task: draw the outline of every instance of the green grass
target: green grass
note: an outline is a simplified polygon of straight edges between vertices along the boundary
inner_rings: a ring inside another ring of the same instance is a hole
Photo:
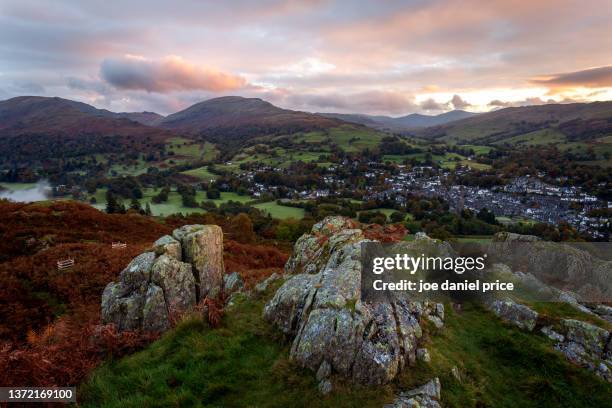
[[[4,183],[0,183],[0,186],[8,190],[15,191],[25,190],[34,188],[36,187],[36,183],[14,183],[2,182]]]
[[[484,155],[488,154],[491,150],[494,150],[494,148],[490,146],[482,145],[471,145],[467,144],[469,145],[460,145],[460,147],[465,148],[469,148],[473,150],[475,154],[476,155]]]
[[[276,202],[267,202],[265,203],[257,204],[253,206],[265,212],[270,214],[273,218],[282,219],[293,218],[298,219],[302,219],[304,216],[304,210],[301,208],[291,207],[277,204]]]
[[[566,136],[562,133],[553,129],[541,129],[543,130],[538,130],[521,135],[501,140],[496,144],[504,144],[508,143],[512,145],[525,146],[539,146],[551,144],[558,144],[566,141]]]
[[[296,137],[294,141],[299,142],[303,141],[307,143],[319,143],[329,138],[332,142],[337,144],[342,150],[349,152],[354,152],[361,151],[367,148],[372,149],[377,148],[385,134],[372,129],[353,126],[351,124],[338,127],[323,131],[310,132]]]
[[[460,408],[490,407],[494,408],[601,407],[612,406],[612,387],[585,370],[571,365],[552,346],[552,342],[539,333],[528,333],[506,324],[480,306],[465,303],[461,312],[456,312],[447,306],[445,327],[440,331],[426,324],[423,340],[430,351],[432,362],[428,365],[421,363],[408,368],[392,385],[370,387],[355,385],[334,378],[334,391],[328,396],[318,395],[314,373],[294,365],[288,360],[289,346],[278,332],[262,320],[262,307],[279,284],[269,290],[264,299],[242,298],[226,314],[220,328],[210,329],[201,318],[193,317],[181,322],[179,326],[143,351],[117,361],[110,361],[96,370],[79,389],[79,402],[85,407],[195,406],[239,407],[378,407],[390,402],[395,394],[422,384],[436,375],[442,381],[442,406]],[[454,365],[458,367],[462,381],[457,380],[450,372]]]
[[[203,143],[181,137],[176,137],[168,139],[166,147],[168,151],[174,152],[174,156],[171,156],[171,160],[178,162],[188,162],[196,160],[210,161],[217,157],[219,152],[214,144],[207,142]]]
[[[168,196],[168,201],[156,204],[151,201],[153,196],[158,194],[159,190],[143,188],[143,198],[139,200],[143,208],[149,202],[153,215],[160,216],[165,216],[177,213],[189,214],[190,213],[202,213],[206,212],[203,208],[190,208],[182,206],[182,198],[174,189]],[[252,201],[251,196],[241,196],[236,193],[228,192],[221,192],[221,198],[212,200],[217,205],[230,201],[237,201],[243,203]],[[105,200],[106,189],[97,189],[95,196],[97,203],[93,206],[102,210],[106,208],[106,198]],[[199,203],[206,200],[206,192],[202,191],[196,191],[196,201]],[[124,204],[129,207],[129,200],[125,200]]]
[[[283,341],[278,332],[267,325],[262,318],[263,300],[245,299],[227,313],[220,328],[211,330],[204,321],[195,317],[182,322],[177,328],[143,351],[118,361],[109,362],[97,370],[79,390],[79,401],[83,407],[165,407],[169,406],[216,407],[326,407],[355,406],[380,407],[385,400],[378,389],[363,387],[341,388],[344,392],[326,397],[319,396],[314,373],[295,366],[288,360],[289,345]]]
[[[464,304],[463,311],[459,314],[447,308],[446,328],[431,338],[432,374],[440,375],[443,403],[450,407],[519,407],[523,408],[564,407],[597,407],[612,406],[612,387],[585,370],[572,365],[552,348],[552,342],[540,334],[525,332],[503,323],[489,312],[478,306]],[[455,364],[459,369],[462,376],[462,382],[457,381],[449,372]]]
[[[182,172],[182,174],[184,174],[195,177],[199,179],[208,181],[213,180],[215,180],[218,176],[212,173],[208,170],[208,166],[204,166],[198,168]]]

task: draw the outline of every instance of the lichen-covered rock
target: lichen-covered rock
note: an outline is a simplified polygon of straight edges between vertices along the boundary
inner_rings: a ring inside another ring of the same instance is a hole
[[[330,377],[332,368],[330,363],[326,361],[323,361],[317,371],[316,376],[317,381],[321,381]]]
[[[550,339],[555,341],[558,342],[563,342],[565,338],[563,335],[557,332],[550,326],[546,326],[541,328],[541,332]]]
[[[325,259],[327,254],[331,252],[333,248],[340,244],[345,243],[351,240],[356,241],[364,238],[362,231],[356,228],[356,223],[349,218],[337,216],[326,217],[326,218],[313,226],[310,234],[305,234],[297,240],[292,255],[286,263],[285,270],[287,274],[304,273],[316,273]]]
[[[431,358],[429,352],[426,348],[420,348],[416,350],[416,354],[417,360],[427,363],[431,362]]]
[[[223,280],[223,291],[225,296],[229,296],[236,292],[241,291],[244,287],[244,283],[241,276],[238,272],[232,272],[232,273],[224,275]]]
[[[220,227],[215,225],[187,225],[173,231],[173,237],[181,243],[182,251],[183,261],[192,264],[194,275],[198,289],[198,299],[204,299],[209,293],[216,293],[220,292],[223,284],[224,266],[223,257],[223,233]]]
[[[148,288],[145,298],[145,302],[143,308],[143,329],[149,331],[162,331],[167,330],[170,326],[169,315],[163,292],[161,288],[152,284]]]
[[[151,273],[151,281],[161,289],[166,300],[166,305],[169,313],[175,316],[182,312],[191,309],[196,303],[196,288],[195,281],[190,264],[181,262],[174,258],[164,254],[158,258],[153,265]]]
[[[566,319],[561,321],[561,329],[563,333],[559,342],[554,347],[566,356],[568,360],[575,364],[585,368],[593,372],[608,382],[612,382],[612,361],[610,353],[611,341],[612,335],[606,330],[586,322],[572,319]]]
[[[120,274],[120,280],[124,286],[130,289],[135,290],[147,285],[150,279],[150,274],[155,258],[155,252],[146,252],[134,258]]]
[[[524,330],[531,331],[535,328],[537,321],[538,313],[523,305],[516,303],[509,299],[504,300],[494,300],[489,306],[494,313],[503,320],[515,325]]]
[[[255,290],[256,293],[261,294],[265,292],[268,288],[271,283],[279,279],[280,279],[280,275],[275,272],[263,281],[256,285]]]
[[[328,394],[332,391],[332,384],[330,380],[326,379],[324,380],[323,380],[319,383],[318,388],[319,392],[323,395],[327,395]]]
[[[165,235],[156,241],[153,246],[153,250],[157,256],[164,254],[177,260],[182,262],[182,250],[180,242],[171,236]]]
[[[422,386],[417,388],[400,394],[392,404],[384,406],[387,408],[442,408],[439,403],[441,391],[441,387],[439,379],[437,377]]]
[[[102,295],[102,305],[101,307],[102,319],[104,323],[114,323],[119,330],[133,330],[140,329],[142,325],[142,308],[144,304],[144,289],[138,289],[133,292],[127,287],[120,282],[111,282],[106,287]]]
[[[561,321],[567,340],[577,343],[584,347],[586,351],[595,355],[602,357],[609,340],[610,334],[607,330],[586,322],[572,319],[566,319]]]
[[[423,307],[400,297],[381,303],[361,303],[361,243],[367,241],[362,233],[351,220],[341,217],[328,217],[313,227],[312,232],[301,237],[295,245],[294,251],[285,268],[288,278],[264,308],[264,317],[293,340],[289,356],[300,365],[317,372],[328,363],[333,372],[361,383],[380,384],[393,380],[402,369],[415,362],[418,343],[422,333],[418,320],[423,312]],[[443,315],[443,310],[432,303],[432,309]]]
[[[118,282],[112,282],[107,285],[102,295],[101,310],[103,323],[114,323],[119,330],[163,331],[171,327],[171,319],[192,308],[197,302],[199,293],[208,293],[211,288],[221,288],[223,269],[222,255],[223,251],[221,230],[216,226],[191,225],[174,230],[174,237],[164,236],[156,241],[152,249],[134,258],[120,274]]]

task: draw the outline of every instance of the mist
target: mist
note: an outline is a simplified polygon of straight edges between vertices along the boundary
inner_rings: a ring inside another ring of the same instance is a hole
[[[17,202],[30,202],[47,200],[51,193],[51,185],[45,180],[41,180],[36,183],[36,185],[30,188],[18,190],[10,190],[10,184],[4,185],[9,189],[0,191],[0,199],[6,199]]]

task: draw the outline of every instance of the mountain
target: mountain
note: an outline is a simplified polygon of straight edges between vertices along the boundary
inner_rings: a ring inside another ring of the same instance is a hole
[[[278,134],[317,130],[339,126],[343,122],[315,114],[278,108],[270,103],[258,98],[247,98],[235,96],[227,96],[208,100],[195,104],[184,110],[170,115],[161,120],[157,125],[163,128],[206,135],[223,139],[237,139],[268,134]]]
[[[424,115],[415,113],[400,117],[378,116],[359,114],[320,113],[320,115],[331,118],[337,118],[349,122],[356,123],[380,129],[397,130],[402,130],[426,127],[439,125],[458,120],[474,116],[479,114],[460,110],[454,110],[438,115]]]
[[[133,113],[116,113],[103,109],[99,109],[84,103],[56,97],[22,96],[0,102],[0,135],[11,135],[33,133],[56,134],[79,134],[104,133],[120,135],[133,135],[145,132],[160,133],[155,129],[141,126],[145,122],[152,122],[158,120],[163,116],[151,112]]]
[[[582,139],[591,139],[612,134],[612,101],[604,102],[561,104],[553,104],[506,108],[451,122],[444,124],[416,130],[412,134],[416,136],[450,142],[468,142],[491,143],[501,142],[513,138],[531,134],[537,136],[538,132],[549,130],[551,134],[571,140]]]
[[[149,126],[154,126],[163,120],[164,116],[161,115],[154,112],[142,111],[144,112],[124,112],[113,114],[119,117],[123,117],[142,124]]]
[[[173,134],[169,131],[143,125],[130,117],[130,113],[118,114],[83,103],[56,97],[21,96],[0,102],[0,157],[0,161],[10,161],[16,163],[21,163],[55,157],[66,157],[100,153],[143,152],[157,150],[161,142]],[[146,117],[157,115],[146,113]]]

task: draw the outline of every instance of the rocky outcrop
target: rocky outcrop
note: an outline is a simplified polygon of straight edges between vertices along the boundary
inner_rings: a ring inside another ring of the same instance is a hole
[[[563,353],[568,360],[574,363],[590,370],[607,381],[612,383],[612,364],[611,335],[608,331],[602,328],[586,322],[572,319],[566,319],[561,321],[561,333],[555,348]]]
[[[441,387],[439,379],[437,377],[420,387],[400,394],[393,403],[385,406],[385,408],[442,408],[439,402],[441,395]]]
[[[377,384],[387,383],[397,376],[402,369],[415,362],[418,343],[422,335],[419,320],[433,310],[439,311],[443,319],[443,308],[435,306],[428,308],[403,298],[396,298],[373,304],[361,302],[361,243],[367,241],[362,232],[352,220],[342,217],[328,217],[314,226],[310,234],[303,235],[296,243],[293,254],[286,264],[286,280],[264,308],[264,317],[292,340],[290,356],[295,362],[314,371],[332,372],[362,383]],[[326,382],[319,387],[328,387]]]
[[[562,243],[543,241],[535,236],[523,235],[505,232],[500,232],[495,235],[492,241],[487,247],[487,253],[501,263],[508,265],[514,271],[521,271],[531,275],[542,283],[556,288],[546,300],[555,301],[560,292],[570,290],[575,293],[571,295],[578,301],[597,303],[607,302],[612,296],[612,281],[610,277],[612,270],[612,261],[601,259],[592,253],[597,254],[597,248],[590,247],[586,244],[574,243]]]
[[[519,304],[509,299],[504,300],[496,300],[489,304],[489,308],[499,317],[503,320],[527,331],[531,331],[535,328],[537,321],[538,313],[524,305]]]
[[[223,280],[223,258],[222,231],[218,226],[190,225],[175,230],[172,236],[164,236],[155,242],[152,249],[134,258],[120,274],[119,281],[109,283],[103,292],[101,305],[102,319],[103,323],[114,323],[119,330],[165,331],[169,328],[173,318],[190,309],[200,300],[209,295],[221,291]]]

